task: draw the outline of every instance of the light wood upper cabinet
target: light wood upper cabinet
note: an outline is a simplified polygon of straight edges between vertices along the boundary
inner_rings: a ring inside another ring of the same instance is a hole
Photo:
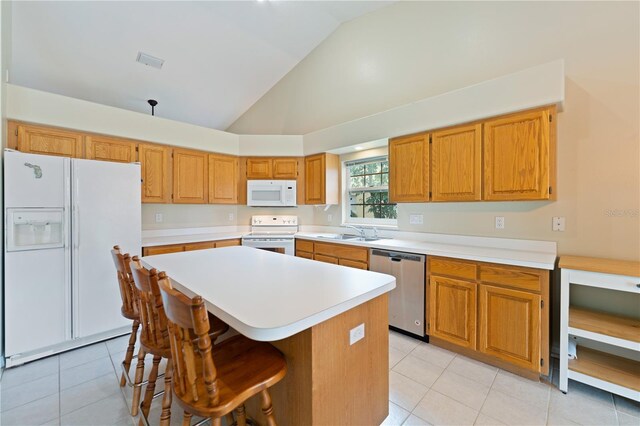
[[[298,162],[296,158],[275,158],[272,163],[273,167],[272,177],[275,179],[288,179],[295,180],[298,174],[297,171],[297,164]]]
[[[114,138],[99,136],[85,136],[85,153],[87,159],[107,161],[129,163],[136,161],[136,142]]]
[[[555,106],[507,116],[484,122],[484,199],[489,200],[543,200],[552,198],[550,192],[555,181]]]
[[[389,142],[389,194],[390,202],[425,202],[429,200],[429,137],[426,133],[393,138]]]
[[[481,285],[479,294],[480,326],[478,349],[483,353],[491,355],[515,365],[532,370],[540,369],[540,352],[541,332],[540,328],[541,304],[541,299],[540,295],[527,292],[485,285]]]
[[[246,164],[246,173],[247,179],[272,179],[272,158],[258,158],[248,158]]]
[[[304,175],[305,187],[305,204],[339,204],[339,184],[340,164],[339,157],[334,154],[323,153],[305,157],[305,170]]]
[[[139,144],[139,160],[141,164],[142,190],[142,203],[171,203],[171,192],[170,177],[171,173],[169,160],[171,156],[171,148],[162,145],[146,144]]]
[[[466,201],[481,200],[482,192],[482,124],[477,124],[468,126],[461,126],[431,133],[431,171],[432,201]]]
[[[40,126],[17,124],[17,150],[28,153],[50,155],[77,158],[83,158],[83,136],[81,133]]]
[[[298,159],[293,157],[286,158],[256,157],[251,157],[246,159],[246,175],[247,179],[289,179],[294,180],[298,177],[297,168]]]
[[[477,283],[431,275],[429,283],[429,336],[434,336],[466,348],[476,349],[476,324],[477,302],[476,297]]]
[[[209,172],[208,170],[209,188],[208,202],[214,204],[236,204],[238,201],[238,180],[239,176],[238,171],[239,165],[239,161],[238,157],[214,154],[210,154],[208,160]]]
[[[173,202],[187,204],[204,204],[208,202],[208,153],[196,151],[174,148],[173,153]]]

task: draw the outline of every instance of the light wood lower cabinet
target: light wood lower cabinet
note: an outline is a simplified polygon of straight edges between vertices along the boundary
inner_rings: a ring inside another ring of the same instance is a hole
[[[476,349],[477,283],[436,276],[430,276],[430,297],[431,303],[429,317],[429,335],[438,337],[463,347],[471,349]]]
[[[143,247],[143,256],[148,256],[172,253],[178,252],[198,250],[233,246],[237,246],[241,245],[241,239],[226,239],[228,240],[223,240],[199,242],[192,243],[176,244],[159,246]]]
[[[541,299],[540,295],[527,292],[485,285],[481,285],[479,297],[480,316],[479,345],[480,351],[521,367],[534,370],[538,369],[540,365],[540,307]]]
[[[428,333],[433,343],[454,344],[449,349],[459,348],[465,354],[524,375],[530,375],[534,373],[549,374],[549,271],[538,269],[437,257],[429,257],[428,270],[429,275],[428,308]]]
[[[364,247],[353,246],[342,244],[336,244],[320,242],[315,242],[297,239],[296,242],[296,256],[328,263],[334,264],[366,270],[369,270],[369,250]]]

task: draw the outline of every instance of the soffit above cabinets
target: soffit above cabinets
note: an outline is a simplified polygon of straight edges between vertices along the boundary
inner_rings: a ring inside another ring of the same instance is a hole
[[[214,1],[208,2],[14,2],[12,8],[12,55],[10,69],[10,83],[138,112],[151,113],[146,99],[157,99],[156,116],[217,129],[225,129],[342,23],[392,3],[373,1],[308,1],[302,2]],[[161,70],[148,67],[136,62],[139,51],[165,60]]]

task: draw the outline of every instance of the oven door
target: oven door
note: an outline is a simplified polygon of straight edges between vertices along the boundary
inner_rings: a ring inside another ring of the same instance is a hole
[[[274,252],[289,255],[294,255],[294,248],[295,244],[293,239],[255,239],[243,238],[242,243],[243,246],[251,247]]]

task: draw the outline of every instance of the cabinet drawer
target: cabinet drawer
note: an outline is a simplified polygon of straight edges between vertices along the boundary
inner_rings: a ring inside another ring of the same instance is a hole
[[[308,259],[313,259],[313,253],[308,252],[299,250],[296,250],[296,256]]]
[[[430,274],[434,274],[468,279],[474,281],[477,277],[477,266],[475,263],[447,258],[429,257],[429,270]]]
[[[368,263],[368,249],[366,248],[335,244],[319,243],[314,243],[315,253],[325,255],[332,256],[340,258]]]
[[[338,264],[338,258],[330,256],[327,256],[319,254],[314,254],[314,260],[333,264]]]
[[[487,265],[480,265],[480,280],[484,283],[490,283],[537,292],[541,290],[542,286],[542,282],[546,271],[528,268],[509,266]]]
[[[340,259],[339,261],[339,265],[356,268],[366,270],[368,270],[368,264],[364,262],[348,260],[349,259]]]
[[[167,245],[161,246],[147,247],[143,248],[143,256],[148,256],[171,253],[180,252],[184,251],[184,245],[180,244],[175,245]]]
[[[207,241],[209,242],[205,242],[189,243],[184,245],[184,250],[187,251],[199,250],[206,249],[210,249],[215,248],[216,244],[212,241]]]
[[[234,246],[238,246],[242,244],[240,239],[230,239],[228,240],[224,240],[216,241],[215,243],[215,247],[218,248]]]
[[[313,246],[313,242],[304,240],[296,240],[296,249],[312,253],[314,251]]]

